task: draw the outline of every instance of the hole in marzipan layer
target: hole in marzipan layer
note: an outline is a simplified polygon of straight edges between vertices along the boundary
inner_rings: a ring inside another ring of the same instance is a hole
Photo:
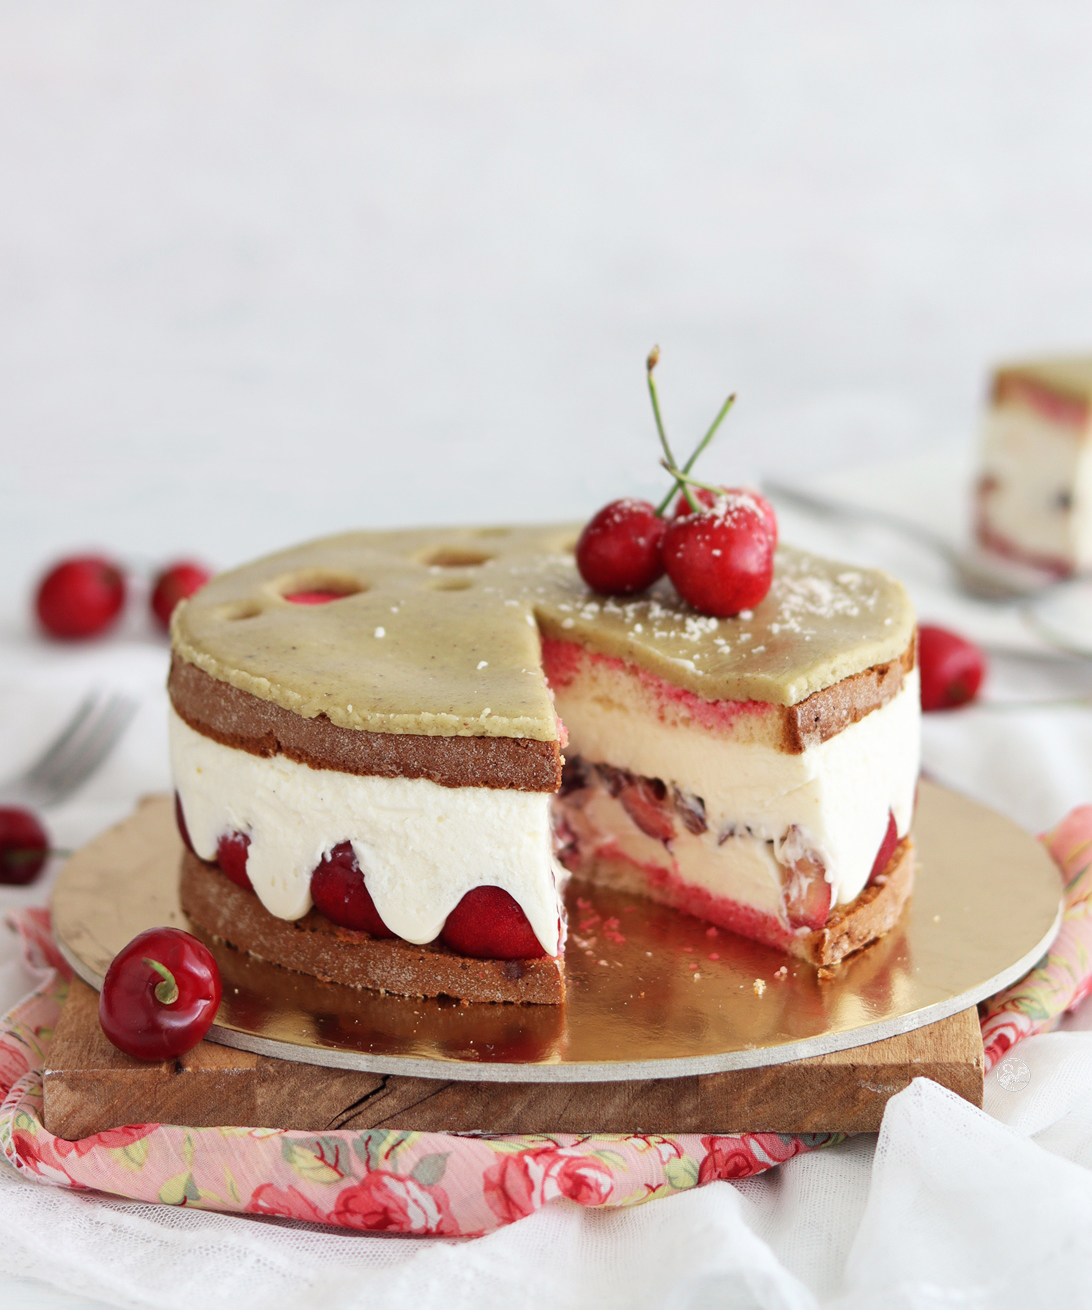
[[[452,545],[436,548],[420,559],[422,564],[435,568],[480,567],[494,557],[486,552],[463,546]]]
[[[280,580],[275,586],[276,592],[289,602],[302,605],[325,604],[358,594],[368,589],[367,584],[346,576],[317,572],[302,572]]]
[[[468,589],[473,585],[470,579],[454,576],[445,578],[443,577],[432,580],[429,584],[430,589],[438,591],[460,591]]]
[[[262,611],[262,607],[258,602],[250,600],[240,600],[223,605],[219,609],[217,617],[225,621],[238,621],[257,617]]]

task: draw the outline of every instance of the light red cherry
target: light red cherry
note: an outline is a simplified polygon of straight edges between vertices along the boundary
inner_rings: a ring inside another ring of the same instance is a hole
[[[440,939],[456,953],[476,958],[519,959],[540,957],[546,954],[520,906],[508,892],[496,886],[483,886],[468,891],[448,916]]]
[[[35,608],[40,625],[49,635],[63,639],[83,639],[103,633],[116,622],[123,608],[126,592],[125,579],[121,568],[105,557],[91,555],[75,557],[58,563],[40,580],[35,597]]]
[[[869,884],[874,883],[878,877],[884,873],[893,855],[898,842],[898,836],[896,823],[893,813],[889,812],[889,819],[886,831],[868,879]]]
[[[648,501],[631,498],[624,498],[610,503],[593,516],[581,533],[575,552],[577,567],[587,586],[605,595],[630,595],[648,589],[664,572],[660,549],[667,525]]]
[[[817,855],[810,851],[797,858],[787,869],[784,874],[783,896],[787,918],[791,927],[813,930],[820,928],[826,923],[831,909],[833,889],[831,883],[827,880],[825,867]]]
[[[739,488],[718,488],[717,490],[696,487],[691,490],[698,503],[706,508],[713,508],[718,495],[731,496],[749,496],[758,508],[767,526],[773,546],[776,550],[779,538],[777,517],[773,505],[757,491]],[[673,512],[675,518],[685,517],[693,512],[685,494],[680,493]]]
[[[49,852],[49,840],[44,828],[34,814],[20,807],[0,807],[0,885],[28,885],[36,879],[47,861]]]
[[[253,887],[247,871],[248,852],[250,843],[250,836],[236,831],[232,831],[221,836],[218,841],[217,850],[217,862],[226,877],[241,888],[252,891]]]
[[[951,709],[972,701],[977,696],[986,672],[985,654],[974,643],[951,631],[934,625],[922,625],[919,629],[919,657],[922,707],[924,711]]]
[[[154,581],[150,599],[150,608],[159,625],[165,630],[169,628],[171,615],[179,602],[192,596],[209,580],[210,572],[201,565],[190,561],[177,561],[160,572]]]
[[[377,911],[366,885],[352,843],[344,842],[332,848],[313,871],[311,879],[311,895],[316,908],[335,924],[358,931],[364,931],[374,937],[389,938],[394,936]]]
[[[665,568],[680,597],[701,613],[716,617],[732,617],[759,604],[772,586],[775,549],[762,512],[750,494],[719,496],[711,508],[672,520],[666,531],[662,548]]]
[[[211,1026],[221,999],[222,986],[217,964],[208,949],[193,936],[175,928],[153,928],[138,935],[114,957],[106,973],[99,999],[99,1018],[104,1034],[118,1049],[140,1060],[159,1061],[178,1057],[198,1045]]]
[[[286,595],[285,599],[294,604],[309,605],[323,604],[342,599],[345,593],[323,589],[314,589],[296,592]]]

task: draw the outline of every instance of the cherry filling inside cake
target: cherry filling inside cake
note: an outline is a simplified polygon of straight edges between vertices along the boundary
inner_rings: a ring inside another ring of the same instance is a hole
[[[557,1003],[563,996],[564,882],[569,874],[646,896],[821,965],[833,964],[891,927],[910,892],[909,830],[918,768],[919,708],[913,618],[901,588],[886,577],[783,550],[768,600],[738,619],[699,618],[662,590],[623,602],[594,598],[575,575],[567,529],[493,529],[353,535],[300,547],[216,579],[173,619],[170,739],[180,827],[188,849],[182,872],[182,906],[199,928],[253,954],[330,979],[406,994]]]
[[[788,722],[779,707],[758,702],[706,702],[621,660],[592,654],[577,644],[547,641],[544,661],[571,743],[554,815],[563,861],[574,873],[658,899],[747,936],[805,955],[811,954],[810,934],[826,925],[833,909],[850,905],[871,881],[882,877],[899,841],[909,833],[918,769],[918,674],[897,661],[856,689],[858,717],[839,726],[821,692]],[[813,741],[803,740],[795,725],[811,716]]]

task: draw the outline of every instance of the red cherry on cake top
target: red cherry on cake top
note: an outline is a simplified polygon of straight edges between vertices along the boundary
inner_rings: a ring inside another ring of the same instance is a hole
[[[49,635],[63,639],[83,639],[103,633],[116,622],[124,605],[126,590],[124,575],[119,566],[101,555],[77,556],[57,563],[40,581],[35,598],[35,609],[40,625]]]
[[[441,934],[443,943],[460,954],[476,958],[519,959],[540,957],[546,954],[518,903],[507,891],[495,886],[483,886],[468,891],[448,916]]]
[[[700,613],[716,617],[731,617],[755,607],[768,593],[773,580],[774,546],[761,509],[748,493],[719,496],[711,508],[671,520],[664,537],[663,555],[666,572],[682,598]]]
[[[175,1058],[196,1047],[210,1028],[221,1000],[222,986],[216,961],[206,947],[192,935],[174,928],[153,928],[138,935],[114,957],[106,973],[99,999],[99,1020],[104,1033],[115,1047],[140,1060],[157,1061]]]
[[[582,578],[589,587],[605,595],[631,595],[647,589],[664,573],[660,545],[667,525],[651,503],[640,499],[624,498],[612,502],[599,511],[583,529],[575,550],[576,562]]]
[[[380,916],[369,893],[352,844],[346,841],[332,848],[313,871],[311,881],[311,896],[316,908],[329,919],[340,926],[367,933],[374,937],[389,938],[394,936]]]
[[[692,493],[700,505],[706,508],[713,508],[719,495],[732,496],[747,495],[754,501],[766,524],[775,550],[778,543],[778,526],[776,514],[772,504],[758,492],[748,488],[728,488],[694,487]],[[685,517],[693,512],[685,494],[681,493],[676,502],[674,510],[674,518]]]
[[[189,561],[178,561],[163,569],[155,578],[150,598],[150,605],[153,615],[164,630],[169,629],[170,619],[174,609],[180,601],[187,599],[199,590],[210,578],[210,572],[199,564]]]
[[[20,807],[0,807],[0,885],[28,885],[36,879],[44,866],[49,855],[49,841],[44,828],[34,814]]]
[[[934,625],[922,625],[919,629],[919,658],[922,707],[924,711],[951,709],[971,701],[976,697],[985,675],[986,665],[984,654],[974,643],[951,631]]]

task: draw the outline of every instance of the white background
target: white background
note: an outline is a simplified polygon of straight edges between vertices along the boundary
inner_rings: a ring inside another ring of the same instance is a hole
[[[32,756],[90,684],[126,686],[143,706],[122,747],[79,797],[46,817],[59,843],[78,844],[167,780],[163,730],[165,647],[136,616],[123,633],[80,649],[46,645],[27,620],[28,587],[51,555],[98,545],[137,567],[183,552],[223,567],[277,545],[341,528],[410,522],[580,517],[615,495],[660,489],[642,360],[658,340],[668,428],[684,451],[732,388],[741,398],[705,467],[716,480],[787,472],[919,515],[958,537],[987,366],[1005,355],[1092,348],[1092,9],[1073,0],[964,0],[585,4],[0,2],[0,776]],[[69,1306],[81,1291],[127,1305],[261,1304],[580,1305],[975,1305],[1077,1303],[1092,1266],[1092,1036],[1073,1030],[1024,1047],[1033,1078],[1023,1101],[990,1087],[986,1116],[919,1088],[894,1103],[878,1153],[866,1137],[735,1189],[725,1183],[623,1216],[589,1216],[561,1207],[469,1247],[306,1235],[240,1220],[103,1205],[0,1178],[0,1303]],[[1058,707],[1033,711],[978,709],[928,722],[924,756],[931,772],[1038,830],[1092,795],[1092,713]],[[1018,623],[953,596],[939,565],[879,534],[830,528],[785,516],[785,536],[897,570],[922,608],[999,646],[1029,647]],[[995,656],[991,696],[1088,691],[1092,669]],[[7,941],[0,952],[0,1001],[26,985]],[[4,906],[43,898],[35,889],[1,897]]]
[[[663,404],[680,448],[693,441],[731,388],[741,400],[707,468],[725,479],[774,468],[818,468],[972,440],[987,363],[999,356],[1092,344],[1091,9],[1075,0],[921,0],[911,6],[858,0],[535,4],[130,2],[0,2],[0,511],[18,547],[1,580],[13,598],[44,557],[77,545],[107,546],[134,559],[195,551],[221,567],[284,541],[359,524],[580,516],[616,494],[660,485],[641,366],[649,346],[661,343]]]

